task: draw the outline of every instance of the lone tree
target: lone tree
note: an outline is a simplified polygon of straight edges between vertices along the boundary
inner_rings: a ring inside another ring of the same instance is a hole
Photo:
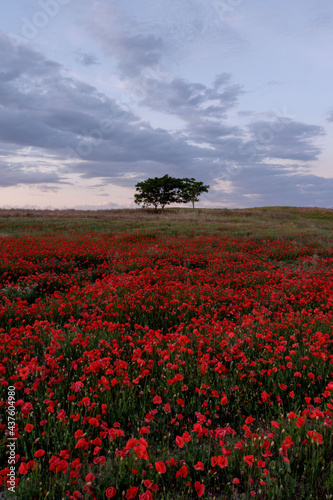
[[[135,203],[144,207],[154,206],[156,213],[159,205],[160,205],[163,213],[165,206],[173,203],[187,203],[191,202],[194,210],[194,203],[199,201],[199,196],[204,192],[208,192],[209,186],[203,184],[203,182],[197,181],[193,178],[190,179],[186,178],[181,179],[170,177],[168,174],[160,178],[156,177],[145,180],[136,184],[136,193],[134,197]]]
[[[134,202],[139,205],[142,205],[143,207],[154,206],[156,212],[159,205],[161,206],[163,213],[165,205],[182,202],[182,184],[181,180],[166,175],[160,178],[157,177],[148,179],[144,181],[137,183],[135,187],[137,192],[134,197]]]
[[[182,203],[187,203],[191,202],[193,207],[194,212],[194,203],[199,201],[199,196],[203,193],[209,190],[210,186],[204,185],[202,181],[197,181],[193,178],[181,178],[182,184],[182,193],[181,197],[182,199]]]

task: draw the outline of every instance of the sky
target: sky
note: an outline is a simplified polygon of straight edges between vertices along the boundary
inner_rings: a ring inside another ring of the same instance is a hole
[[[91,209],[134,208],[135,185],[148,178],[168,175],[179,178],[192,177],[210,186],[209,192],[202,194],[198,206],[210,208],[243,208],[265,206],[302,206],[333,207],[333,57],[333,4],[330,0],[129,0],[16,0],[1,7],[0,22],[0,208]]]

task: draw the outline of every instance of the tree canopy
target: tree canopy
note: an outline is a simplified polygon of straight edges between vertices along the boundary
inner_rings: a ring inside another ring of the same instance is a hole
[[[204,192],[208,192],[210,186],[202,184],[204,182],[197,181],[193,178],[183,178],[182,181],[182,203],[186,203],[191,202],[194,210],[194,203],[199,201],[199,196]]]
[[[173,203],[187,203],[191,202],[194,210],[194,203],[199,201],[199,196],[204,192],[208,192],[209,186],[203,184],[203,182],[197,181],[193,178],[185,178],[181,179],[172,177],[168,175],[164,175],[163,177],[148,178],[147,180],[137,183],[135,187],[137,192],[134,197],[135,203],[145,208],[153,206],[156,213],[159,206],[161,206],[163,212],[166,205],[169,205]]]

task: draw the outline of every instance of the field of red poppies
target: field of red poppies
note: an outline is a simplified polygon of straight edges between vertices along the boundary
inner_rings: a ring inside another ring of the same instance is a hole
[[[6,494],[9,498],[46,499],[196,499],[327,499],[333,497],[333,346],[333,248],[309,243],[305,234],[292,241],[211,236],[171,236],[145,231],[139,233],[6,236],[1,238],[0,271],[1,490],[16,486]]]

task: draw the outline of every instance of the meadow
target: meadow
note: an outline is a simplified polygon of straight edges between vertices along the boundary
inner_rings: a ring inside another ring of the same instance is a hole
[[[66,211],[0,210],[0,425],[1,435],[0,490],[4,498],[49,499],[216,499],[333,499],[333,334],[333,209],[267,207],[247,210],[167,209],[163,215],[140,210]],[[10,456],[15,464],[15,493],[10,492]],[[11,455],[9,444],[15,442],[15,453]]]

